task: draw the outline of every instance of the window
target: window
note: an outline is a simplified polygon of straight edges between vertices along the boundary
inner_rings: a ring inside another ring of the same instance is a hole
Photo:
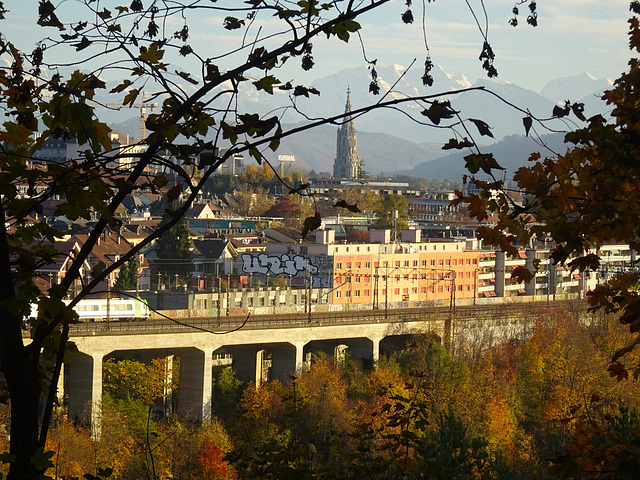
[[[365,262],[365,269],[369,269],[370,267],[370,262]]]
[[[449,286],[445,286],[444,289],[445,292],[449,292],[450,291],[450,287]]]
[[[360,277],[356,277],[355,279],[355,283],[360,283],[361,279],[360,281]]]
[[[424,267],[428,266],[427,265],[427,261],[426,260],[422,260],[421,262],[421,266]]]
[[[351,269],[351,262],[347,262],[346,265],[346,269]]]
[[[457,259],[453,259],[452,262],[453,262],[452,265],[457,266]]]
[[[410,261],[406,260],[404,262],[404,267],[409,267],[409,262]]]
[[[336,291],[336,298],[341,298],[341,293],[340,291]]]
[[[451,263],[450,259],[448,259],[445,261],[445,265],[449,266]]]
[[[345,281],[344,283],[349,284],[351,283],[351,277],[347,277],[346,276]]]
[[[360,269],[361,267],[361,262],[356,262],[355,267],[356,269]]]
[[[360,290],[355,290],[354,295],[356,297],[360,297]]]
[[[443,286],[438,286],[438,292],[441,293],[443,292]]]
[[[439,266],[443,266],[444,264],[443,260],[439,260],[438,263]]]
[[[435,266],[435,260],[430,260],[430,266]]]
[[[417,288],[412,288],[411,293],[413,294],[417,294]]]
[[[458,285],[458,291],[463,291],[463,285]]]
[[[351,291],[347,290],[345,293],[345,297],[348,298],[352,297],[351,296]]]
[[[342,264],[343,263],[340,262],[336,263],[336,269],[342,269]]]
[[[394,294],[397,295],[399,295],[400,291],[400,289],[399,288],[395,288],[394,290]]]
[[[364,290],[364,296],[370,296],[370,290]]]
[[[408,294],[409,289],[407,288],[403,288],[403,294]]]
[[[412,262],[412,266],[415,267],[419,266],[418,265],[418,261],[416,260],[415,260]]]

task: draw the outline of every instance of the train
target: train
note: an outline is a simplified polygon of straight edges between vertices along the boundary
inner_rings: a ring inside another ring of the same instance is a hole
[[[116,320],[114,321],[127,320],[147,320],[150,315],[150,310],[148,305],[145,301],[135,298],[112,298],[108,299],[84,299],[79,301],[73,308],[78,315],[80,321],[86,322]],[[38,313],[37,305],[32,304],[30,317],[37,317]],[[67,305],[71,301],[65,301]]]
[[[79,301],[73,308],[78,315],[80,321],[128,320],[147,320],[150,315],[150,310],[147,303],[137,298],[113,298],[109,299],[84,299]]]

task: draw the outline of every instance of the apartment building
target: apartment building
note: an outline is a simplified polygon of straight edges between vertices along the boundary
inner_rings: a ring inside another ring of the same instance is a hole
[[[254,256],[245,260],[244,273],[260,274],[267,269],[271,275],[280,273],[293,276],[308,276],[314,288],[322,287],[330,289],[330,303],[337,304],[363,303],[374,304],[405,302],[451,301],[460,298],[474,298],[477,294],[478,252],[466,249],[467,241],[460,240],[421,241],[418,230],[403,231],[402,241],[390,242],[390,231],[371,230],[371,242],[355,244],[334,243],[334,232],[330,230],[318,231],[315,244],[268,244],[264,257]],[[292,269],[285,271],[288,263]]]

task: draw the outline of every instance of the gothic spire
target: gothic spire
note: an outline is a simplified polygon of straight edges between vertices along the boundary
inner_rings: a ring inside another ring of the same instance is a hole
[[[351,113],[350,88],[348,86],[345,112],[344,123],[338,128],[337,137],[337,146],[336,157],[334,162],[333,175],[336,178],[342,178],[353,179],[360,178],[361,174],[361,163],[357,153],[357,139],[356,132]]]

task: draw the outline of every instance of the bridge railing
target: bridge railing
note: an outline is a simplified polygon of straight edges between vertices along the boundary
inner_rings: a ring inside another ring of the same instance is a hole
[[[269,329],[295,327],[348,324],[364,324],[390,322],[408,322],[423,321],[437,313],[435,309],[406,309],[386,312],[379,310],[340,312],[329,312],[306,314],[296,314],[256,315],[221,317],[167,319],[140,321],[122,321],[78,323],[71,325],[70,331],[72,335],[101,334],[107,334],[111,332],[115,334],[132,333],[186,331],[190,330],[220,333],[231,331],[238,329]]]
[[[216,333],[223,333],[241,329],[247,330],[328,326],[344,324],[362,324],[408,322],[425,322],[453,317],[457,321],[503,318],[508,311],[529,316],[540,314],[557,305],[573,308],[576,301],[558,301],[547,303],[517,303],[458,307],[454,311],[447,307],[436,306],[420,308],[380,310],[358,310],[352,311],[264,315],[233,316],[193,318],[161,319],[142,321],[89,322],[73,324],[70,329],[71,335],[108,335],[185,332],[190,331],[200,331]],[[583,301],[579,301],[582,309],[587,304]]]

